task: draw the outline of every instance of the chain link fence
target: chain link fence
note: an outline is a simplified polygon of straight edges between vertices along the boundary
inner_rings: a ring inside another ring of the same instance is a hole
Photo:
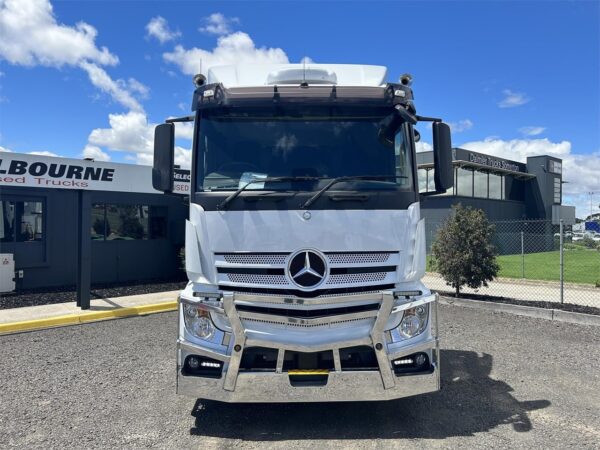
[[[510,298],[516,300],[561,303],[600,308],[600,235],[592,232],[574,231],[571,225],[555,225],[550,221],[538,220],[490,222],[494,227],[493,243],[498,254],[497,261],[500,267],[498,278],[489,283],[489,287],[474,289],[466,287],[461,288],[461,292],[472,295]],[[453,288],[447,285],[441,276],[435,272],[435,266],[430,249],[443,222],[430,222],[426,221],[427,253],[427,263],[428,271],[424,281],[429,288],[442,292],[453,293]]]

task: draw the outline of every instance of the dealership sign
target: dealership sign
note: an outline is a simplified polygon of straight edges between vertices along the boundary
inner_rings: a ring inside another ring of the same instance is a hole
[[[5,186],[49,188],[87,190],[150,193],[159,193],[152,186],[152,168],[147,166],[92,161],[3,152],[0,155],[0,187]],[[190,171],[175,168],[174,192],[184,194],[189,192],[190,186]]]
[[[469,161],[478,164],[491,167],[492,168],[505,170],[509,171],[520,172],[521,168],[517,164],[501,159],[481,154],[469,153]]]

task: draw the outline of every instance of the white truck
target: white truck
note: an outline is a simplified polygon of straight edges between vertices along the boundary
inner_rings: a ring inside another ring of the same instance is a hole
[[[439,119],[416,116],[410,75],[403,75],[398,83],[386,83],[386,67],[363,65],[242,64],[210,68],[207,74],[194,76],[193,116],[169,120],[155,128],[153,186],[166,193],[173,190],[174,121],[194,121],[189,219],[186,223],[185,263],[189,282],[180,295],[177,349],[177,393],[224,402],[285,402],[387,400],[435,391],[440,388],[440,364],[437,324],[437,298],[421,282],[425,269],[425,234],[420,212],[415,147],[418,134],[413,127],[418,121],[432,121],[436,190],[442,193],[452,185],[450,129]]]

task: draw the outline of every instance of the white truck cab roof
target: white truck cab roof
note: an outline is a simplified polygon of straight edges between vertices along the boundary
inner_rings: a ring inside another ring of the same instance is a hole
[[[207,84],[220,83],[226,88],[294,84],[305,83],[309,85],[313,84],[345,86],[361,86],[380,87],[386,84],[387,70],[386,66],[339,64],[257,64],[244,63],[242,64],[216,66],[209,68],[207,75]]]

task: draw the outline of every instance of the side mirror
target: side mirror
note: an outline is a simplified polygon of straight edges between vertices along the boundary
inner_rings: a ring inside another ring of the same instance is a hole
[[[172,192],[174,181],[174,123],[166,123],[156,126],[154,138],[154,158],[152,174],[152,182],[154,189],[164,192]]]
[[[454,176],[452,162],[452,149],[450,127],[446,124],[442,122],[433,122],[432,126],[433,134],[434,160],[434,179],[436,191],[443,192],[452,187],[454,183]]]

